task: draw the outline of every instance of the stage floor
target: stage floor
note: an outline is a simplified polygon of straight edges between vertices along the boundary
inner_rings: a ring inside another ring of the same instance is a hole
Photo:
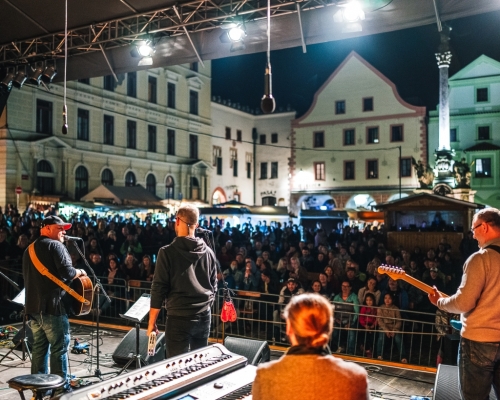
[[[435,374],[426,372],[365,363],[358,363],[368,370],[370,387],[372,394],[372,399],[409,399],[411,395],[427,396],[432,399],[432,389],[434,385]],[[71,349],[76,338],[83,342],[91,343],[91,348],[89,354],[69,354],[71,374],[85,382],[95,382],[99,380],[94,376],[97,368],[96,345],[95,331],[91,327],[71,322]],[[111,378],[120,371],[121,367],[113,362],[112,355],[126,334],[133,327],[117,327],[113,329],[101,327],[99,337],[99,346],[100,350],[99,367],[104,379]],[[9,388],[6,382],[13,377],[30,374],[30,360],[22,361],[22,352],[15,349],[0,365],[0,400],[21,400],[18,392]],[[282,352],[273,350],[271,358],[276,359],[282,356]],[[0,348],[0,358],[10,350],[6,348]],[[25,396],[28,400],[31,396],[31,391],[26,391]],[[81,378],[86,376],[92,376],[89,378]],[[21,327],[16,324],[17,329]]]

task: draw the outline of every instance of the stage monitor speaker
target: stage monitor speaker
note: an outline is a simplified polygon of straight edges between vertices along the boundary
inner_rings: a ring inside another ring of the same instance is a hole
[[[248,363],[255,366],[261,363],[270,361],[270,349],[267,341],[261,341],[235,337],[227,336],[224,341],[224,346],[230,351],[237,354],[245,357],[248,359]]]
[[[148,365],[165,359],[166,345],[164,332],[158,333],[156,347],[155,356],[148,356],[148,337],[145,330],[140,329],[139,332],[139,352],[142,360],[146,362]],[[134,357],[136,349],[136,329],[132,328],[124,337],[115,350],[112,356],[115,363],[120,365],[124,365]],[[136,364],[132,363],[131,368]]]
[[[16,345],[15,349],[18,350],[22,350],[22,341],[24,338],[24,328],[21,328],[15,335],[12,340],[15,345]],[[33,340],[33,335],[32,330],[27,324],[26,326],[26,331],[27,345],[29,350],[33,349],[32,348]]]
[[[459,378],[458,367],[444,364],[440,364],[437,371],[434,389],[434,395],[433,400],[456,400],[461,398],[459,387]],[[491,400],[495,400],[496,398],[493,387],[490,392],[489,399]]]

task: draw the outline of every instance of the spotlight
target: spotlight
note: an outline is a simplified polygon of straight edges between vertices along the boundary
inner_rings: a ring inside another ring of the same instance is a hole
[[[238,42],[242,40],[246,35],[246,33],[244,29],[241,25],[236,25],[228,30],[227,34],[229,38],[232,42]]]
[[[358,2],[353,0],[346,3],[343,9],[342,15],[345,22],[351,23],[356,22],[360,20],[364,20],[365,18],[365,14],[361,6]]]
[[[19,89],[21,88],[27,79],[26,69],[23,67],[19,67],[17,71],[17,73],[14,79],[13,80],[13,86]]]
[[[34,69],[32,66],[32,71],[28,79],[28,83],[39,86],[41,78],[44,68],[43,70],[43,65],[37,64],[36,64]]]
[[[137,45],[137,50],[140,57],[152,57],[152,56],[155,52],[155,50],[150,41],[148,40],[138,46]]]
[[[12,82],[15,76],[13,70],[9,69],[8,69],[6,74],[4,78],[0,81],[0,85],[7,89],[9,92],[12,87]]]
[[[141,58],[138,64],[140,66],[148,66],[153,65],[153,61],[152,57],[156,50],[153,44],[152,40],[146,40],[135,46],[131,49],[130,53],[132,57],[137,58]]]
[[[57,74],[57,72],[55,64],[54,65],[50,65],[46,67],[41,77],[41,80],[46,83],[51,83],[53,79]]]
[[[231,43],[230,51],[232,52],[246,49],[244,39],[246,36],[246,31],[244,21],[242,21],[240,17],[236,20],[239,22],[233,22],[226,24],[221,25],[221,28],[223,31],[219,38],[222,43]]]

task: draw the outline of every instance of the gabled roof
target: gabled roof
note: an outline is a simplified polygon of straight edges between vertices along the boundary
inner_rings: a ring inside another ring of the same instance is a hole
[[[500,62],[497,61],[483,54],[466,66],[459,71],[451,77],[449,79],[450,82],[467,79],[484,77],[499,76],[500,74]]]
[[[407,209],[415,207],[420,209],[433,207],[437,209],[443,209],[450,207],[449,209],[454,209],[462,207],[477,209],[480,208],[484,208],[484,205],[456,199],[454,198],[428,193],[419,193],[419,194],[399,199],[389,202],[377,205],[376,208],[381,210],[385,210],[390,208],[399,209],[403,207]]]
[[[68,149],[72,148],[72,147],[56,136],[49,136],[42,139],[36,140],[30,143],[44,145],[48,147],[59,148],[68,148]]]
[[[109,202],[113,204],[119,204],[126,205],[124,204],[151,206],[162,206],[160,202],[161,199],[150,192],[140,185],[129,187],[109,186],[101,185],[81,198],[82,201],[94,201]]]
[[[500,146],[491,143],[483,142],[484,143],[479,143],[464,150],[464,152],[487,151],[491,151],[500,150]]]

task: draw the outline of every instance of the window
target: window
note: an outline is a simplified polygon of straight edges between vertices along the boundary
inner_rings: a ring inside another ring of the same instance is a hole
[[[229,167],[232,168],[233,166],[233,160],[236,160],[237,158],[237,149],[235,148],[230,148],[230,163]]]
[[[268,165],[267,162],[264,162],[260,164],[260,179],[267,179],[268,175],[267,173],[268,169]]]
[[[127,148],[132,149],[136,149],[137,137],[137,133],[136,121],[131,120],[127,120]]]
[[[355,161],[344,161],[344,180],[354,180],[355,178]]]
[[[103,170],[101,176],[101,184],[103,184],[105,186],[113,186],[114,179],[112,171],[109,169],[107,168]]]
[[[125,186],[128,187],[132,187],[136,185],[136,178],[134,173],[130,171],[126,173],[125,180]]]
[[[378,127],[370,127],[372,128],[367,128],[367,143],[370,144],[374,144],[379,143],[379,134]]]
[[[148,152],[153,152],[154,154],[157,150],[157,127],[154,125],[148,125]]]
[[[481,159],[476,159],[475,162],[475,176],[476,178],[491,177],[492,170],[491,169],[491,158],[483,158]]]
[[[363,111],[365,112],[369,111],[373,111],[373,97],[369,97],[371,98],[363,98]]]
[[[190,110],[190,114],[197,115],[198,115],[198,92],[194,91],[195,90],[190,90],[189,97]]]
[[[176,105],[176,86],[174,83],[168,82],[167,85],[167,107],[170,108],[175,109]]]
[[[236,133],[237,138],[235,139],[239,142],[242,142],[242,132],[241,130],[237,130]]]
[[[194,63],[190,63],[190,70],[195,71],[193,72],[198,72],[198,62],[192,62]]]
[[[318,181],[324,181],[325,179],[325,163],[323,162],[316,162],[313,164],[314,168],[315,180]]]
[[[403,140],[403,126],[401,125],[393,125],[395,126],[391,126],[391,142],[402,142]]]
[[[217,175],[222,175],[222,157],[218,156],[216,159],[216,167]]]
[[[478,140],[489,140],[490,138],[490,126],[479,126],[478,129]]]
[[[231,129],[230,127],[226,127],[225,130],[225,136],[226,140],[231,140]]]
[[[324,132],[322,131],[318,131],[320,132],[314,132],[313,135],[313,147],[316,148],[320,148],[324,147]]]
[[[259,144],[264,145],[266,144],[266,136],[265,134],[261,134],[259,137]]]
[[[82,78],[77,80],[79,81],[77,82],[89,85],[90,83],[90,79],[88,78]]]
[[[80,140],[88,141],[89,139],[89,111],[84,109],[79,108],[77,112],[77,139]]]
[[[196,177],[192,177],[191,180],[191,185],[190,190],[191,188],[191,194],[190,198],[194,200],[198,200],[200,191],[199,182],[197,178]]]
[[[222,150],[220,146],[213,146],[213,161],[212,159],[213,166],[216,166],[217,164],[217,158],[221,157],[222,153]]]
[[[401,177],[411,177],[412,175],[412,167],[411,158],[401,158],[401,162],[400,169]]]
[[[167,154],[170,155],[175,155],[175,130],[172,129],[168,129],[167,132]]]
[[[367,160],[367,179],[378,179],[378,160]]]
[[[147,177],[146,180],[146,189],[151,193],[154,195],[156,195],[156,179],[154,175],[150,173]]]
[[[113,75],[108,75],[103,77],[103,86],[104,90],[113,91],[114,91],[115,87],[115,80]]]
[[[38,191],[39,191],[41,195],[47,195],[54,194],[55,190],[55,176],[51,165],[47,160],[42,160],[37,163],[37,178],[36,187]]]
[[[127,96],[136,98],[137,94],[137,72],[133,71],[135,72],[131,72],[127,73]]]
[[[238,161],[239,160],[235,159],[234,158],[232,167],[233,169],[233,177],[238,177]]]
[[[169,175],[169,176],[166,177],[165,184],[165,198],[168,199],[173,199],[174,197],[174,181],[173,177]]]
[[[46,134],[52,134],[52,102],[37,99],[37,103],[36,126],[36,132]]]
[[[345,114],[346,111],[345,106],[345,101],[343,100],[341,101],[336,101],[335,104],[335,114]]]
[[[450,142],[457,142],[458,140],[457,132],[457,128],[451,128],[450,131]]]
[[[476,102],[488,102],[489,100],[488,96],[489,98],[488,88],[479,88],[477,89],[476,90]]]
[[[262,206],[275,206],[276,204],[276,197],[272,196],[264,196],[266,197],[262,197]]]
[[[104,115],[104,125],[103,129],[104,133],[103,143],[107,145],[113,145],[114,143],[114,116]]]
[[[189,137],[189,158],[194,159],[198,159],[198,136],[196,135],[190,134]]]
[[[157,81],[156,77],[150,76],[148,76],[148,102],[156,104],[157,102]]]
[[[75,199],[80,201],[81,197],[82,197],[88,193],[88,173],[87,169],[83,166],[79,166],[76,170],[75,175]]]
[[[273,179],[277,179],[278,177],[278,162],[271,162],[271,174],[270,178]]]
[[[350,145],[354,145],[355,143],[355,130],[353,129],[345,129],[343,133],[343,137],[344,143],[345,146]]]
[[[246,153],[246,167],[247,179],[251,179],[252,175],[252,165],[253,157],[252,153]]]
[[[278,133],[272,133],[271,136],[271,143],[278,143]]]

